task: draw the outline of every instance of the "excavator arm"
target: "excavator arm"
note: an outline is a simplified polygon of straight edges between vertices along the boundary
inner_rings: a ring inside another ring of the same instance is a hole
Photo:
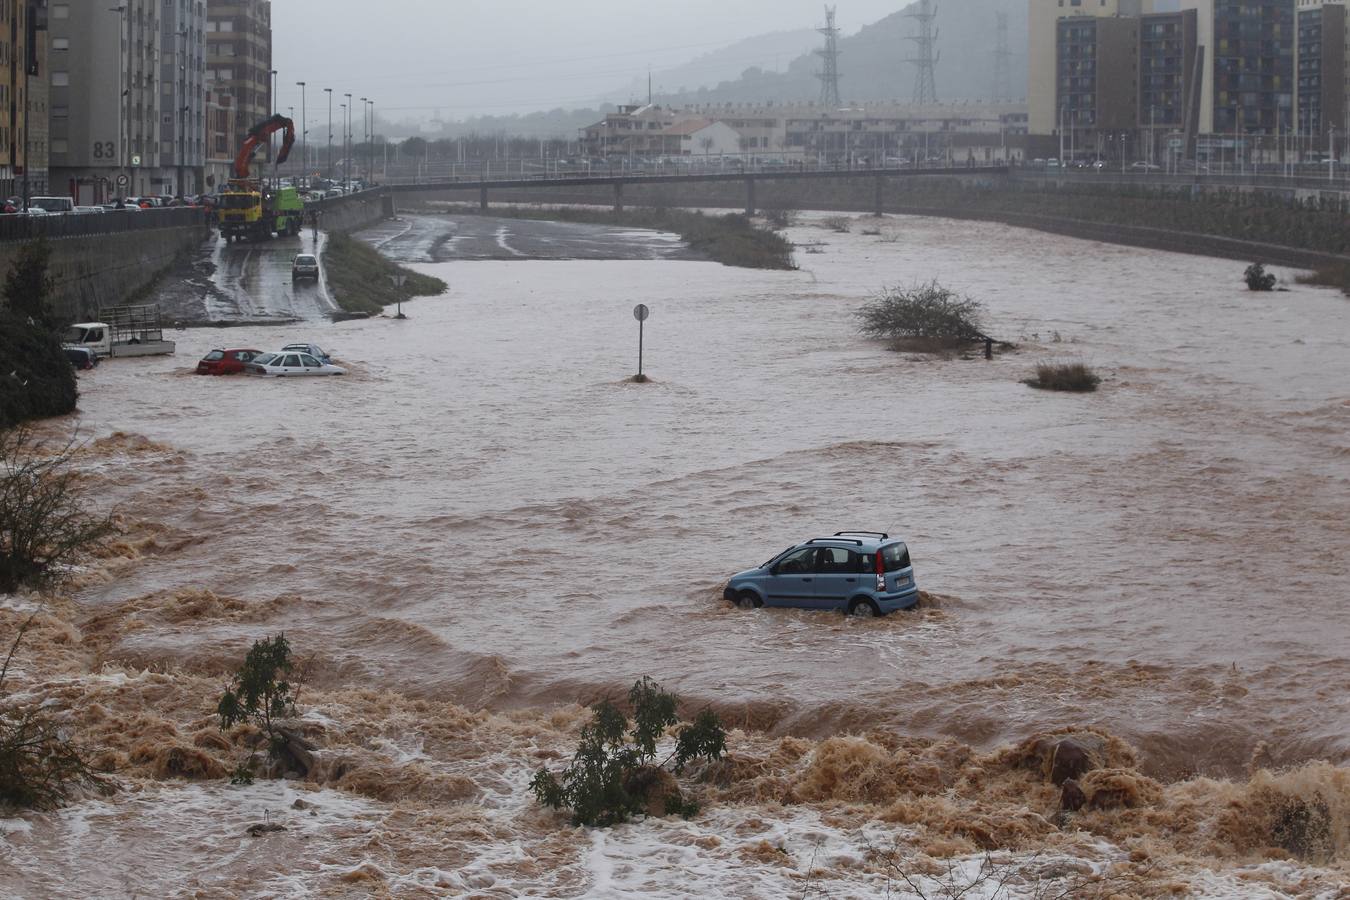
[[[258,147],[265,142],[276,132],[284,130],[282,146],[276,158],[277,165],[285,162],[295,142],[295,128],[292,120],[278,114],[256,125],[251,129],[234,162],[234,175],[236,179],[245,180],[249,178],[251,157]]]

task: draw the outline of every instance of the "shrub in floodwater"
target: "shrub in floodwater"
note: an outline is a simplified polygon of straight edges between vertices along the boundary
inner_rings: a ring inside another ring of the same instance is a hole
[[[888,288],[857,312],[862,333],[871,337],[886,338],[896,343],[897,348],[923,350],[948,350],[961,343],[985,339],[981,330],[982,304],[968,297],[962,296],[933,281],[908,288]]]
[[[112,784],[88,763],[83,752],[64,736],[48,710],[36,702],[23,706],[0,700],[0,806],[36,809],[52,809],[64,803],[77,788],[83,787],[111,794]],[[37,617],[35,612],[20,627],[0,670],[0,698],[4,698],[4,683],[10,664],[24,637]]]
[[[849,233],[851,229],[851,221],[848,217],[842,216],[833,216],[822,219],[822,226],[837,233]]]
[[[54,453],[44,453],[36,447],[29,428],[22,426],[0,432],[0,593],[12,592],[21,587],[43,588],[59,581],[71,559],[100,546],[113,529],[110,519],[87,512],[76,472],[70,466],[74,446],[73,441]]]
[[[707,709],[677,731],[674,749],[664,761],[656,763],[657,742],[667,729],[678,724],[678,699],[646,677],[635,683],[627,696],[633,712],[633,723],[607,699],[592,707],[592,720],[582,728],[580,744],[570,765],[559,776],[540,768],[530,785],[539,803],[554,809],[570,809],[574,825],[611,826],[648,811],[659,801],[658,811],[690,817],[697,813],[697,803],[683,798],[667,766],[677,775],[695,759],[719,760],[726,751],[725,731],[718,716]]]
[[[1263,264],[1255,263],[1246,268],[1244,275],[1244,279],[1250,291],[1273,291],[1277,280],[1275,275],[1266,273]]]
[[[1027,379],[1024,383],[1037,389],[1070,392],[1091,392],[1096,391],[1102,380],[1091,368],[1082,363],[1072,363],[1052,364],[1046,363],[1037,366],[1035,378]]]
[[[285,679],[294,669],[290,647],[283,634],[255,642],[235,676],[232,685],[219,700],[217,711],[223,730],[243,722],[253,722],[262,730],[268,742],[269,753],[273,759],[282,759],[289,737],[281,728],[278,721],[294,713],[294,697],[291,684]],[[241,772],[236,768],[235,777]]]

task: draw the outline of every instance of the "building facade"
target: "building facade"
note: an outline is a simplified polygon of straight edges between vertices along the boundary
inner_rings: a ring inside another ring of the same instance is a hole
[[[1104,18],[1137,17],[1153,11],[1153,0],[1028,0],[1028,125],[1032,135],[1057,135],[1060,106],[1057,98],[1058,70],[1058,23],[1061,18]]]
[[[1335,132],[1344,134],[1346,126],[1347,76],[1350,70],[1346,63],[1346,54],[1350,46],[1346,32],[1349,25],[1344,4],[1301,0],[1296,13],[1297,37],[1295,51],[1297,120],[1294,124],[1299,134],[1321,136]]]
[[[223,186],[231,178],[233,161],[239,150],[236,140],[238,128],[233,98],[229,93],[208,84],[204,99],[206,128],[204,137],[205,143],[205,168],[204,183],[206,190],[213,191]]]
[[[162,0],[125,0],[118,6],[74,0],[53,0],[49,4],[50,137],[49,146],[52,190],[88,202],[101,202],[112,197],[151,194],[161,190],[166,181],[159,168],[161,99],[159,73]]]
[[[0,4],[0,190],[6,196],[41,195],[47,191],[46,85],[47,19],[46,0],[20,0]]]
[[[235,127],[231,142],[231,156],[242,146],[250,129],[274,113],[271,14],[271,0],[207,0],[206,17],[206,80],[213,92],[228,93],[232,99]],[[256,159],[271,159],[271,147],[260,150]]]
[[[179,196],[199,194],[204,191],[204,173],[205,113],[204,108],[206,0],[164,0],[162,8],[160,68],[162,106],[160,120],[159,164],[162,173],[172,180],[160,192]]]

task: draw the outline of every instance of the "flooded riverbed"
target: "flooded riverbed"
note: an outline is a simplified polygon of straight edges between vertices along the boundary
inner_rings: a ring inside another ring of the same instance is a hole
[[[453,262],[418,266],[452,285],[449,295],[404,306],[411,319],[181,333],[175,359],[113,360],[82,378],[81,434],[106,440],[87,462],[124,517],[164,528],[154,550],[78,591],[80,609],[106,610],[153,593],[206,589],[251,603],[288,598],[268,624],[227,619],[125,630],[106,649],[109,662],[214,674],[267,630],[283,628],[300,653],[316,655],[320,688],[371,687],[501,715],[586,701],[648,675],[769,740],[875,730],[965,743],[983,752],[1054,726],[1095,726],[1133,744],[1145,773],[1167,780],[1350,757],[1350,570],[1350,303],[1335,292],[1303,287],[1264,296],[1244,290],[1241,264],[1076,241],[994,225],[892,217],[875,237],[796,227],[801,272],[757,272],[681,260]],[[720,598],[724,579],[802,538],[843,529],[881,529],[907,538],[929,608],[868,623],[817,613],[732,610]],[[991,333],[1020,347],[993,360],[910,358],[858,337],[854,310],[878,287],[937,279],[986,303]],[[193,377],[191,363],[222,340],[244,347],[313,339],[351,367],[351,377],[295,381]],[[1095,396],[1046,395],[1019,383],[1042,360],[1086,360],[1107,379]],[[636,370],[636,302],[654,309],[646,330],[646,386],[625,381]],[[594,869],[552,890],[584,893]]]

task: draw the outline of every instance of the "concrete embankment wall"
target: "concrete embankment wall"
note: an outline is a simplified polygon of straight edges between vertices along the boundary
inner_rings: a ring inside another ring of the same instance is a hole
[[[309,206],[319,211],[319,224],[322,229],[332,232],[348,232],[367,227],[388,217],[393,214],[390,197],[386,192],[376,189],[346,196],[323,200]]]
[[[932,194],[904,179],[891,179],[884,184],[882,201],[886,213],[917,215],[992,222],[1111,243],[1304,268],[1350,263],[1350,256],[1276,243],[1239,239],[1185,230],[1100,222],[1068,216],[948,207],[932,202]],[[876,204],[874,180],[825,180],[805,182],[760,182],[755,190],[758,209],[772,208],[871,213]],[[624,206],[673,206],[742,209],[746,201],[745,185],[738,182],[686,185],[625,185]],[[613,206],[615,195],[610,185],[495,191],[489,194],[489,202]],[[478,189],[467,186],[463,191],[397,195],[399,204],[478,203]],[[960,190],[969,191],[994,186],[974,177],[961,183]],[[1104,194],[1098,202],[1110,204],[1112,198]]]
[[[204,221],[200,225],[167,227],[112,233],[46,239],[51,250],[49,275],[53,283],[52,308],[58,316],[78,321],[94,318],[100,308],[128,303],[150,286],[183,255],[197,249],[208,236],[209,231]],[[15,240],[0,242],[0,273],[8,273],[24,242]]]

